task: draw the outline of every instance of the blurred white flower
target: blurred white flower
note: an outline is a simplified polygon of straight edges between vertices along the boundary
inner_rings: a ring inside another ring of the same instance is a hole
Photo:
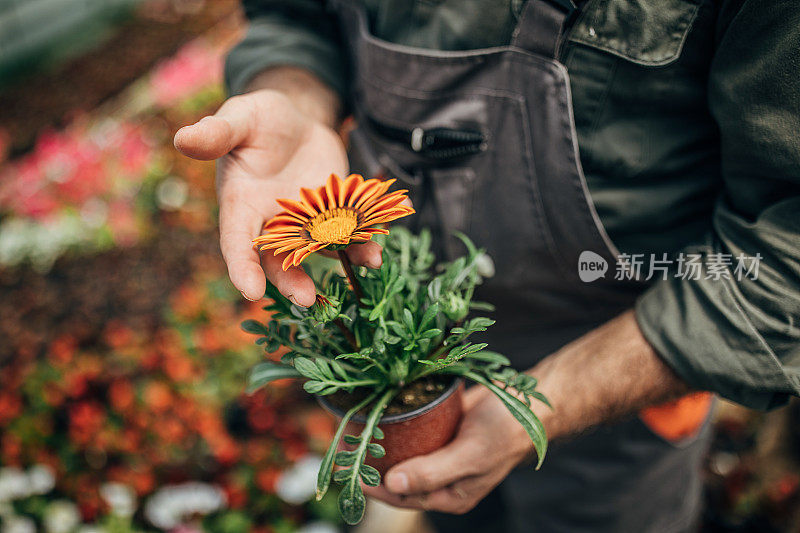
[[[30,518],[21,516],[4,517],[2,533],[36,533],[36,525]]]
[[[30,493],[30,482],[28,476],[21,469],[14,467],[5,467],[0,469],[0,501],[11,501],[28,496]]]
[[[309,454],[298,461],[290,468],[283,472],[276,483],[276,494],[283,500],[290,504],[299,505],[309,500],[315,495],[317,475],[319,470],[322,459],[318,455]]]
[[[100,495],[111,509],[113,513],[121,517],[128,518],[135,514],[137,501],[134,489],[127,485],[120,483],[106,483],[100,487]]]
[[[162,529],[171,529],[181,524],[184,517],[195,515],[205,515],[216,511],[224,507],[226,503],[225,494],[219,487],[199,482],[188,482],[183,484],[164,487],[151,496],[145,505],[144,512],[147,519],[154,525]]]
[[[49,504],[45,510],[43,519],[45,530],[49,533],[70,533],[80,522],[80,514],[76,505],[70,501],[62,500],[57,500]]]
[[[0,225],[0,264],[9,265],[13,266],[21,262],[26,256],[29,245],[28,238],[30,231],[25,221],[21,219],[10,218],[5,220]]]
[[[296,533],[340,533],[340,529],[331,523],[320,521],[308,523],[299,528]]]
[[[174,176],[170,176],[161,181],[156,188],[156,199],[159,206],[163,209],[170,211],[180,209],[186,203],[188,196],[188,184],[182,179]]]
[[[106,202],[98,198],[91,198],[83,204],[80,213],[82,221],[88,226],[92,228],[98,228],[104,225],[107,221],[109,208]]]
[[[29,489],[32,494],[42,495],[50,492],[55,486],[55,476],[53,471],[48,465],[38,464],[29,468],[27,472],[29,483]]]

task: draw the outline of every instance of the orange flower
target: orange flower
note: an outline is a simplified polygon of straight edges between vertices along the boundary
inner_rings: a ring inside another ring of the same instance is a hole
[[[284,270],[299,265],[309,254],[331,246],[344,246],[354,242],[365,242],[370,240],[374,234],[385,234],[389,231],[375,226],[415,213],[412,208],[400,204],[407,198],[405,189],[385,194],[395,180],[363,179],[361,175],[352,174],[345,181],[332,174],[325,185],[315,190],[301,188],[301,202],[279,198],[278,202],[285,210],[266,223],[264,227],[265,234],[255,239],[252,244],[261,251],[274,249],[275,255],[289,251],[282,265]]]

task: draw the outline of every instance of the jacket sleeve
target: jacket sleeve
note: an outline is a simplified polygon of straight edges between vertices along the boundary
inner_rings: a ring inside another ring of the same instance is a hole
[[[705,244],[687,252],[703,254],[703,274],[700,280],[673,276],[652,286],[637,302],[636,315],[642,331],[665,361],[691,386],[715,392],[728,399],[750,407],[768,409],[787,402],[790,395],[800,395],[800,132],[800,6],[796,2],[745,1],[739,10],[728,15],[724,31],[717,35],[717,49],[712,63],[708,83],[708,105],[719,127],[723,190],[713,214],[713,233]],[[760,258],[757,275],[737,276],[734,270],[738,254]],[[732,258],[727,277],[718,278],[708,267],[725,256]]]
[[[255,75],[270,67],[284,65],[303,67],[313,72],[342,96],[346,95],[346,67],[337,25],[332,13],[327,10],[323,0],[244,0],[243,4],[249,25],[246,35],[229,53],[225,67],[225,79],[230,94],[239,94],[245,91],[246,86]]]

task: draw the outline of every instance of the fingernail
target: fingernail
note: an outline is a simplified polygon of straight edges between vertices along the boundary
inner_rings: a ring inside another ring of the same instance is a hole
[[[249,297],[242,291],[240,291],[240,292],[244,298],[250,301],[256,301],[256,300]]]
[[[387,476],[387,488],[392,492],[402,494],[408,492],[409,488],[409,482],[408,477],[405,473],[401,472],[397,472]]]
[[[298,306],[303,307],[297,300],[292,293],[286,297],[293,303],[293,304]]]

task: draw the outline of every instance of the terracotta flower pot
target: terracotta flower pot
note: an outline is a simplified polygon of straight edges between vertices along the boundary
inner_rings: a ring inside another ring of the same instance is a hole
[[[394,465],[415,456],[428,454],[444,446],[453,438],[460,422],[463,410],[462,403],[462,395],[464,387],[464,379],[458,378],[435,400],[410,412],[382,417],[377,425],[384,433],[384,439],[374,441],[381,444],[386,450],[386,455],[379,459],[369,456],[366,463],[374,467],[383,475]],[[364,426],[365,418],[356,414],[347,425],[345,434],[359,435]],[[340,420],[345,411],[333,405],[324,396],[316,398],[322,406]],[[342,441],[339,448],[351,450],[356,448],[346,444]]]

